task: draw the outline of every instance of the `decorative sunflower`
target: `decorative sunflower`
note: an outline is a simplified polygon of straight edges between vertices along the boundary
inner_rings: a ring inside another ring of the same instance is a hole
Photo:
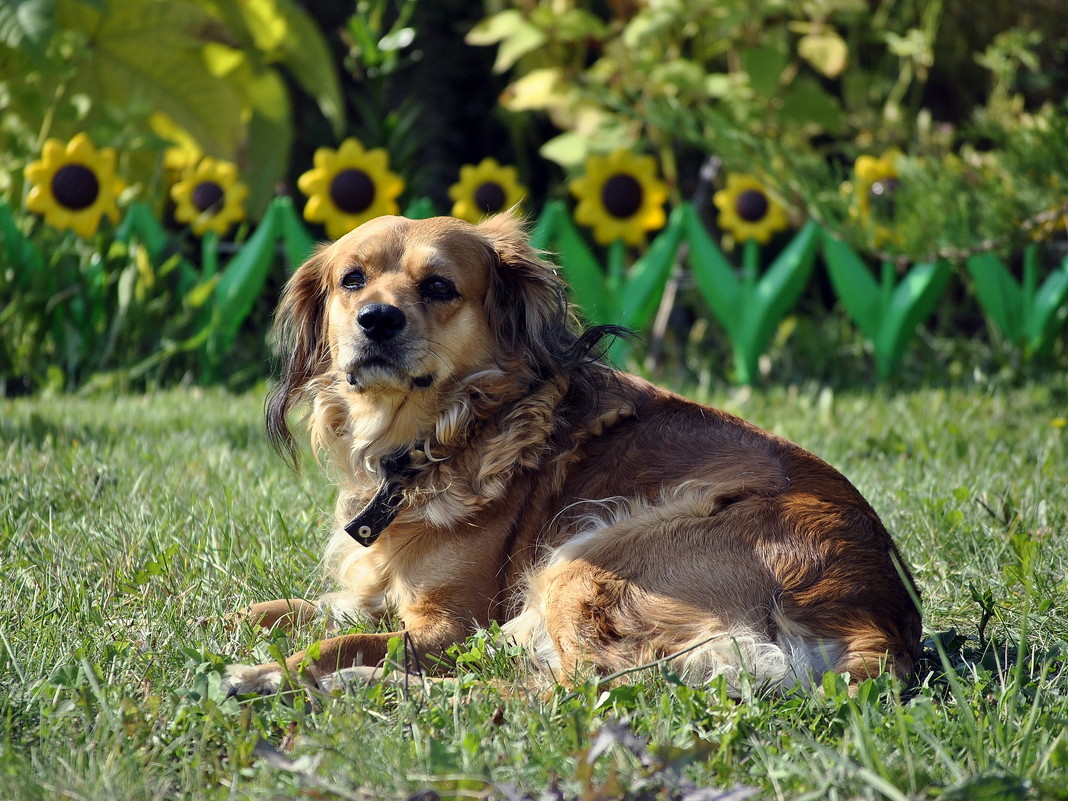
[[[383,148],[366,151],[356,139],[350,138],[344,141],[338,149],[320,148],[314,154],[314,168],[302,174],[298,180],[298,187],[309,198],[304,210],[304,218],[310,222],[324,222],[328,236],[336,239],[368,220],[379,216],[399,213],[399,206],[396,199],[404,189],[404,181],[388,169],[388,153]]]
[[[117,197],[125,187],[125,182],[115,175],[115,151],[111,148],[97,149],[86,133],[78,133],[67,143],[54,139],[46,140],[41,159],[26,166],[24,173],[27,181],[31,185],[26,203],[28,210],[44,215],[46,223],[58,229],[71,229],[84,239],[90,237],[98,230],[102,216],[106,215],[114,222],[118,221]]]
[[[579,223],[592,227],[594,239],[604,246],[620,240],[632,245],[641,244],[647,231],[658,229],[665,224],[666,216],[663,206],[667,198],[667,186],[657,178],[655,161],[651,156],[634,154],[621,148],[607,156],[592,155],[587,159],[583,175],[571,181],[570,190],[580,200],[573,216]]]
[[[737,241],[754,240],[760,244],[766,244],[774,233],[788,229],[789,223],[784,208],[767,192],[764,186],[755,176],[744,174],[729,174],[725,188],[713,194],[713,202],[719,210],[718,221],[720,228],[732,234]]]
[[[190,223],[195,234],[200,236],[210,229],[222,237],[232,225],[245,217],[244,203],[249,193],[248,187],[237,180],[237,168],[234,164],[205,157],[171,188],[171,195],[177,206],[173,215],[179,222]]]
[[[888,219],[892,216],[893,204],[893,195],[899,184],[897,165],[902,156],[899,150],[890,150],[877,157],[862,155],[856,160],[854,170],[856,178],[855,188],[856,199],[860,214],[865,220],[870,219],[873,210],[884,219]]]
[[[449,196],[454,202],[451,213],[455,217],[476,223],[486,216],[505,211],[520,202],[526,194],[526,188],[518,182],[518,171],[513,166],[501,166],[494,158],[485,158],[477,165],[461,166],[459,182],[449,188]]]

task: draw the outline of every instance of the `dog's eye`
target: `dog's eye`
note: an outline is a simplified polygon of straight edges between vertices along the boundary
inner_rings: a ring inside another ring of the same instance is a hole
[[[442,301],[456,299],[459,295],[454,283],[450,280],[441,276],[431,276],[422,282],[420,286],[420,290],[424,299]]]
[[[363,288],[366,283],[366,278],[364,272],[359,269],[351,269],[342,276],[340,283],[343,288],[351,290],[357,290]]]

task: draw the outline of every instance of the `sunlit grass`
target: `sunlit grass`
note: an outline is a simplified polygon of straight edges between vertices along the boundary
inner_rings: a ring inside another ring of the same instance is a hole
[[[937,388],[828,390],[817,386],[695,390],[696,395],[802,443],[845,472],[881,513],[914,569],[924,597],[927,641],[920,679],[913,688],[882,680],[865,684],[854,699],[830,676],[821,694],[772,698],[754,687],[743,704],[727,700],[720,685],[692,689],[653,669],[613,688],[547,692],[525,688],[523,665],[477,638],[461,649],[460,680],[417,692],[371,685],[319,708],[270,700],[243,705],[218,693],[219,670],[225,661],[267,658],[316,637],[314,626],[286,641],[226,628],[225,614],[248,601],[323,592],[317,571],[332,493],[313,465],[294,476],[268,448],[261,426],[262,395],[180,390],[142,397],[34,398],[0,403],[0,798],[405,798],[426,786],[443,796],[480,797],[495,786],[503,797],[537,796],[555,783],[564,798],[681,797],[690,788],[754,787],[760,798],[1068,798],[1068,687],[1064,659],[1068,618],[1068,433],[1062,423],[1068,404],[1068,377],[1052,376],[1024,384],[960,382]]]

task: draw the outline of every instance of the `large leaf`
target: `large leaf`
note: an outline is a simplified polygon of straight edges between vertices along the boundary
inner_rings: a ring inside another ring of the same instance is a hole
[[[80,0],[57,0],[56,23],[59,27],[82,33],[85,37],[84,59],[71,87],[73,92],[83,92],[96,102],[122,108],[137,104],[163,111],[197,140],[207,154],[235,160],[242,133],[243,99],[232,85],[212,74],[204,62],[199,34],[212,29],[213,19],[193,3],[176,0],[109,0],[106,13]]]
[[[877,338],[881,322],[880,315],[880,297],[879,288],[869,268],[850,246],[825,232],[823,239],[824,261],[835,292],[842,305],[868,339],[873,341]]]
[[[335,68],[333,55],[319,28],[311,17],[293,0],[274,0],[274,9],[284,22],[285,34],[279,43],[276,56],[302,89],[314,98],[336,135],[340,136],[344,128],[345,116],[339,78]]]
[[[13,278],[12,287],[22,288],[34,277],[40,275],[44,269],[44,260],[38,248],[31,239],[23,235],[6,201],[0,198],[0,240],[3,244],[5,261],[0,267],[4,271],[11,271]]]
[[[688,205],[684,205],[687,241],[690,249],[689,261],[694,279],[700,293],[715,315],[728,331],[738,328],[742,311],[741,287],[735,273],[735,269],[705,229],[695,209]]]
[[[278,182],[282,179],[289,164],[294,135],[289,94],[282,79],[273,70],[265,70],[251,77],[247,85],[247,93],[251,105],[245,159],[250,168],[242,173],[249,187],[248,210],[253,218],[259,217],[267,205],[275,195]]]
[[[1064,312],[1065,305],[1068,301],[1068,255],[1066,255],[1057,270],[1050,274],[1036,293],[1028,321],[1028,342],[1031,352],[1035,354],[1046,351],[1052,344],[1058,332],[1064,325],[1068,317]]]
[[[760,352],[764,350],[782,319],[797,300],[809,280],[820,240],[820,228],[810,220],[779,254],[754,288],[756,306],[761,312],[753,317],[751,348]]]
[[[875,343],[877,367],[881,378],[887,379],[897,365],[920,323],[933,310],[949,281],[952,271],[948,262],[943,259],[929,263],[920,263],[913,266],[902,279],[891,296],[891,301],[884,312],[879,339]],[[893,279],[893,271],[889,265],[884,265],[884,286]]]
[[[499,49],[493,71],[500,73],[507,71],[518,59],[544,45],[546,41],[546,33],[527,20],[519,10],[508,9],[499,12],[477,24],[467,35],[466,40],[468,44],[483,45],[499,44]]]
[[[295,269],[311,255],[317,243],[297,214],[292,199],[285,196],[280,196],[273,203],[285,254],[290,269]]]
[[[146,249],[153,260],[157,259],[171,243],[168,235],[148,205],[142,202],[135,202],[130,205],[116,231],[116,238],[120,241],[127,243],[137,239]]]

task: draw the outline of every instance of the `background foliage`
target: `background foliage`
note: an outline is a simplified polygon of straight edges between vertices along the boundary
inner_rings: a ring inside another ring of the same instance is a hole
[[[686,0],[599,3],[582,0],[495,0],[482,6],[463,2],[231,0],[13,0],[0,7],[0,189],[12,214],[1,255],[0,378],[7,390],[85,386],[102,372],[127,385],[220,380],[238,384],[264,373],[264,336],[275,294],[299,250],[273,234],[276,256],[265,269],[251,270],[226,353],[205,357],[209,321],[219,319],[213,286],[279,196],[290,196],[316,150],[354,134],[367,147],[384,147],[408,187],[402,205],[414,213],[444,212],[460,166],[490,156],[517,166],[531,195],[524,208],[537,216],[547,203],[570,203],[565,181],[581,172],[584,156],[618,146],[655,153],[675,207],[688,200],[739,281],[746,269],[718,225],[708,197],[730,171],[756,172],[801,226],[811,218],[857,256],[836,269],[826,260],[841,248],[820,248],[810,279],[784,308],[776,302],[740,352],[739,324],[724,320],[703,263],[693,263],[691,238],[653,254],[658,269],[641,273],[641,250],[612,254],[578,235],[575,259],[590,258],[603,279],[574,262],[564,266],[592,282],[577,293],[616,292],[607,303],[650,338],[650,361],[693,374],[705,360],[724,364],[723,377],[749,381],[769,371],[788,379],[792,364],[812,364],[815,375],[833,374],[798,332],[809,326],[844,330],[843,349],[864,348],[882,377],[908,370],[914,325],[984,356],[979,369],[1063,363],[1065,215],[1068,193],[1068,8],[1056,0],[991,0],[980,15],[964,0],[825,0],[821,2]],[[23,210],[22,170],[49,136],[65,138],[80,130],[117,149],[128,188],[122,203],[146,206],[167,242],[147,253],[106,227],[91,244],[56,235]],[[237,162],[251,190],[250,221],[219,243],[199,241],[173,219],[167,190],[180,166],[202,152]],[[868,285],[893,289],[913,266],[944,261],[953,274],[932,313],[903,315],[896,333],[876,329],[869,306],[846,300]],[[891,204],[870,217],[856,214],[855,159],[891,147],[905,152]],[[46,257],[40,275],[26,281],[20,236]],[[786,233],[766,247],[756,271],[766,271],[794,236]],[[126,292],[134,274],[153,277],[151,291]],[[936,364],[942,358],[925,340],[921,361]],[[634,281],[652,293],[635,301]],[[1011,313],[994,299],[1008,291]],[[1026,244],[1044,243],[1025,260]]]

